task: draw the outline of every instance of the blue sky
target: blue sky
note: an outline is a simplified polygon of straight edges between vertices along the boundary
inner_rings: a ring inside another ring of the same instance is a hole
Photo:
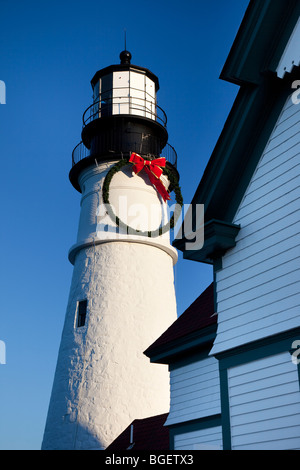
[[[178,153],[178,167],[184,202],[190,202],[221,131],[238,90],[237,86],[220,80],[219,76],[247,6],[249,0],[188,0],[184,2],[176,0],[113,1],[86,0],[17,1],[1,0],[0,61],[0,79],[6,83],[6,105],[0,105],[1,208],[1,281],[0,340],[6,343],[6,365],[0,365],[0,449],[40,449],[73,268],[67,259],[67,252],[76,239],[80,197],[68,181],[73,147],[80,141],[82,112],[92,103],[90,80],[97,70],[119,61],[119,54],[124,47],[124,29],[127,29],[127,48],[132,52],[132,63],[148,68],[159,77],[158,104],[167,112],[169,140]],[[175,272],[178,313],[182,313],[213,279],[211,266],[183,260],[180,252]]]

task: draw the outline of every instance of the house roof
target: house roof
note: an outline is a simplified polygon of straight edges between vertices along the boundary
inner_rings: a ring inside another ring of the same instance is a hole
[[[179,354],[188,349],[197,347],[213,340],[215,333],[217,322],[217,316],[214,309],[214,286],[212,282],[204,291],[152,345],[148,347],[144,354],[151,358],[152,362],[157,362],[168,363],[169,359],[174,357]]]
[[[288,40],[297,22],[300,12],[300,4],[298,0],[251,0],[249,4],[235,39],[220,76],[223,79],[241,85],[246,83],[257,84],[259,83],[261,75],[267,71],[275,72]]]
[[[134,451],[145,450],[169,450],[169,432],[168,428],[164,426],[168,415],[167,413],[142,419],[135,419],[106,449],[106,451],[115,451],[130,450],[130,446]],[[132,435],[133,439],[133,443],[132,448],[130,443],[131,429],[133,425]]]
[[[185,237],[174,241],[173,245],[184,253],[184,258],[212,264],[216,260],[222,257],[227,249],[235,247],[235,238],[240,228],[233,224],[234,217],[285,102],[291,92],[291,84],[299,75],[300,67],[296,67],[282,78],[277,76],[276,71],[279,61],[300,14],[300,2],[296,0],[251,0],[240,28],[221,74],[221,78],[240,85],[240,89],[193,198],[192,205],[204,204],[204,247],[198,250],[187,250]]]

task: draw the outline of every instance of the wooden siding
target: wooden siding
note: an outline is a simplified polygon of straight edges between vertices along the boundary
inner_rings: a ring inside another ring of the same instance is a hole
[[[298,66],[300,62],[299,44],[300,40],[300,17],[297,23],[291,36],[288,42],[285,50],[278,65],[277,69],[277,73],[279,77],[283,77],[286,72],[290,72],[294,66]]]
[[[178,434],[174,436],[174,450],[222,450],[222,430],[221,426],[217,426],[219,427],[215,427],[189,432],[182,434]]]
[[[300,396],[297,366],[292,363],[291,356],[288,352],[279,354],[228,369],[228,379],[232,450],[283,450],[300,449]]]
[[[226,253],[222,260],[222,269],[216,273],[216,282],[218,321],[218,332],[212,352],[213,354],[299,326],[300,320],[300,176],[300,105],[294,105],[289,97],[249,185],[233,222],[242,226],[237,238],[236,247]]]
[[[185,364],[184,362],[173,370],[170,370],[170,412],[167,420],[166,425],[172,425],[213,415],[221,412],[220,399],[220,387],[218,362],[214,357],[210,357],[199,360],[191,359],[191,363]]]

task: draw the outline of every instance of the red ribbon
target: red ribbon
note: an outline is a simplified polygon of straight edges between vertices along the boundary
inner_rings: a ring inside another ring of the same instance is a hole
[[[152,160],[146,160],[136,153],[132,153],[130,157],[129,162],[134,163],[133,170],[137,175],[143,168],[149,176],[150,181],[156,188],[159,193],[165,201],[170,200],[171,198],[160,178],[163,172],[162,167],[164,168],[166,165],[166,159],[162,157]]]

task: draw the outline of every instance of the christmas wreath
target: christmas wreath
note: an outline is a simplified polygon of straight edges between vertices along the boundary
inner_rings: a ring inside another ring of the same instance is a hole
[[[147,160],[137,154],[132,153],[129,159],[123,158],[112,167],[108,172],[104,180],[102,192],[103,201],[106,210],[111,219],[115,222],[117,226],[125,230],[127,233],[151,237],[154,232],[159,236],[174,228],[175,225],[180,215],[183,204],[183,199],[178,181],[173,171],[166,168],[166,162],[165,158],[160,158],[153,160]],[[163,174],[168,177],[170,183],[170,187],[175,194],[176,203],[175,210],[168,222],[155,231],[141,231],[133,228],[124,223],[114,212],[109,199],[109,194],[110,186],[113,176],[129,163],[134,163],[133,170],[137,175],[142,169],[145,169],[151,182],[155,187],[165,201],[171,199],[169,194],[159,177]]]

